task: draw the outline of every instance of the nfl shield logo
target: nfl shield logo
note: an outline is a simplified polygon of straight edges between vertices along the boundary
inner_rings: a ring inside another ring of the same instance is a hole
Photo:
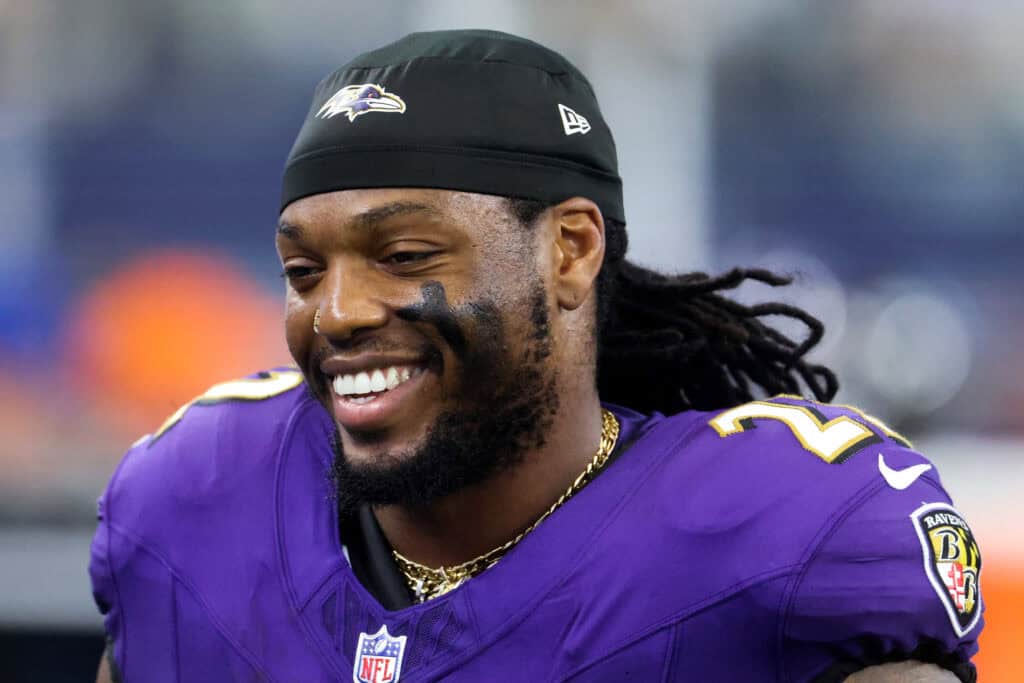
[[[392,637],[388,632],[385,624],[374,634],[361,633],[357,644],[353,675],[354,683],[396,683],[399,678],[407,636]]]

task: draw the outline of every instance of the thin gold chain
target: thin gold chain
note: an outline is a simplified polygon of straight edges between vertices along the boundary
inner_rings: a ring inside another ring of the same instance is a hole
[[[421,603],[449,592],[466,580],[481,573],[495,564],[510,550],[577,492],[605,465],[618,439],[620,428],[617,418],[607,409],[602,409],[602,431],[599,447],[583,472],[576,478],[547,511],[546,511],[528,527],[511,540],[477,557],[459,565],[431,568],[413,561],[393,550],[393,555],[409,586],[416,598]]]

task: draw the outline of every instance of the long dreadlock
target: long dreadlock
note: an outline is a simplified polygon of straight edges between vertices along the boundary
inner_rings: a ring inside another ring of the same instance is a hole
[[[838,379],[828,367],[807,362],[804,357],[822,338],[825,328],[819,320],[800,308],[775,301],[747,307],[721,294],[751,279],[772,286],[788,285],[793,279],[762,269],[735,268],[716,277],[699,272],[666,276],[626,261],[627,236],[624,223],[606,220],[606,255],[597,283],[598,303],[598,386],[601,399],[645,412],[658,411],[668,415],[692,408],[705,410],[729,407],[756,399],[754,385],[760,388],[759,395],[801,394],[801,381],[817,400],[830,401],[838,389]],[[810,333],[799,343],[759,320],[770,315],[788,316],[803,323]],[[535,200],[509,199],[509,210],[525,226],[532,225],[549,205]]]

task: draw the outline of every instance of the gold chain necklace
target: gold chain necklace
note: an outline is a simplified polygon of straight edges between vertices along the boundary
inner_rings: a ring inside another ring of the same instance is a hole
[[[602,408],[602,431],[599,447],[584,471],[577,477],[547,511],[513,539],[475,558],[461,564],[447,567],[431,568],[413,561],[393,550],[393,555],[417,601],[422,603],[451,591],[468,579],[474,577],[495,564],[513,547],[570,498],[586,485],[596,472],[605,465],[617,441],[620,429],[619,422],[610,411]]]

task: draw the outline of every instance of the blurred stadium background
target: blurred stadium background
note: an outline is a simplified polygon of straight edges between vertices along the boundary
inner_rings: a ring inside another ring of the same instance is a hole
[[[840,369],[842,402],[856,403],[902,430],[938,463],[949,489],[983,544],[987,627],[979,660],[983,681],[1024,681],[1018,648],[1024,637],[1024,544],[1018,523],[1024,515],[1024,81],[1024,4],[920,0],[807,3],[790,0],[695,0],[573,3],[430,0],[356,2],[240,0],[0,0],[0,681],[90,681],[103,643],[85,572],[96,498],[127,445],[210,384],[287,360],[281,332],[281,287],[272,242],[281,165],[319,78],[357,53],[415,30],[483,26],[520,33],[563,51],[591,77],[618,141],[634,260],[674,270],[715,269],[755,263],[798,273],[800,285],[781,295],[821,315],[829,329],[818,358]],[[750,300],[778,295],[754,285],[739,295]]]

